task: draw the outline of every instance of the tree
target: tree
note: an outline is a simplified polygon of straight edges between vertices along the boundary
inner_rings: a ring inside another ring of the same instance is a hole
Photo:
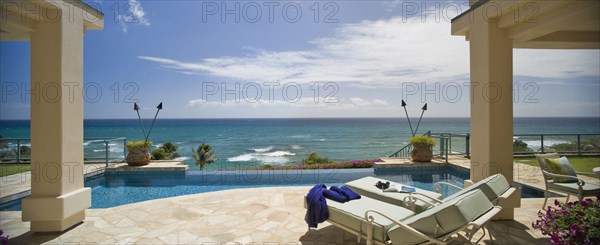
[[[210,145],[203,143],[196,149],[193,148],[193,157],[195,161],[195,164],[202,169],[207,165],[213,162],[214,162],[212,148]]]
[[[180,155],[177,151],[178,151],[178,147],[174,144],[170,142],[166,142],[160,147],[151,152],[153,160],[170,160],[181,156]]]

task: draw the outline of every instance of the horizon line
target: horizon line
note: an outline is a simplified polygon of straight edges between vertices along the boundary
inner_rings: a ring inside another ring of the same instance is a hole
[[[202,118],[171,117],[173,118],[157,118],[157,120],[195,120],[199,119],[212,120],[220,120],[227,119],[236,120],[259,119],[406,119],[406,117],[224,117]],[[600,117],[592,116],[518,116],[512,118],[600,118]],[[138,120],[138,118],[85,118],[82,120]],[[457,116],[453,117],[423,117],[426,118],[433,118],[437,119],[442,118],[465,118],[470,119],[470,117],[464,116]],[[32,119],[0,119],[0,121],[28,121]],[[142,118],[142,120],[151,120],[151,118]]]

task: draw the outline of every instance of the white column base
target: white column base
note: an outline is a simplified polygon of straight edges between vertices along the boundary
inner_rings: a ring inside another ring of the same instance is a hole
[[[22,205],[22,221],[31,221],[31,231],[36,232],[50,232],[63,231],[79,223],[85,219],[85,209],[91,208],[91,188],[83,188],[57,197],[30,197],[23,200]]]

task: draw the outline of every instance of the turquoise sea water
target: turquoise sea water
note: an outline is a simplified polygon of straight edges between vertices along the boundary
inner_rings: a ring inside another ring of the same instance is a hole
[[[268,164],[275,165],[297,164],[311,152],[316,152],[333,160],[346,161],[357,159],[372,159],[389,155],[406,144],[411,134],[406,118],[351,118],[349,119],[158,119],[150,136],[156,146],[169,140],[179,146],[181,155],[191,167],[195,168],[191,160],[192,148],[202,143],[208,143],[213,147],[217,160],[212,166],[232,168],[241,166]],[[514,134],[600,133],[600,118],[514,118]],[[96,137],[125,137],[129,140],[139,140],[144,138],[137,119],[84,120],[84,134],[85,138]],[[419,133],[430,131],[438,133],[469,133],[469,118],[424,118],[419,128]],[[29,138],[29,121],[10,120],[12,121],[0,121],[0,134],[7,138]],[[85,145],[85,157],[104,157],[104,146],[101,141],[86,140]],[[118,158],[123,156],[123,141],[109,142],[110,157]],[[569,141],[573,137],[550,137],[545,139],[544,145]],[[540,146],[539,140],[532,137],[519,137],[533,147]],[[453,143],[453,148],[460,149],[461,141]],[[144,120],[147,130],[152,120]],[[14,143],[9,142],[10,146],[14,148]],[[413,119],[413,128],[417,122]]]

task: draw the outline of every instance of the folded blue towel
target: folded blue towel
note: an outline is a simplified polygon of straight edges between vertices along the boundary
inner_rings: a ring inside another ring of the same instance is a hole
[[[359,199],[362,197],[359,194],[353,191],[348,187],[346,186],[342,186],[341,189],[345,194],[348,198],[348,200],[352,200]]]
[[[339,202],[343,203],[347,201],[347,197],[345,196],[341,193],[337,191],[332,187],[330,190],[324,190],[323,192],[323,196],[326,198]]]
[[[332,191],[334,191],[345,197],[344,203],[345,202],[349,200],[349,197],[347,193],[343,190],[336,186],[331,186],[330,189]]]

